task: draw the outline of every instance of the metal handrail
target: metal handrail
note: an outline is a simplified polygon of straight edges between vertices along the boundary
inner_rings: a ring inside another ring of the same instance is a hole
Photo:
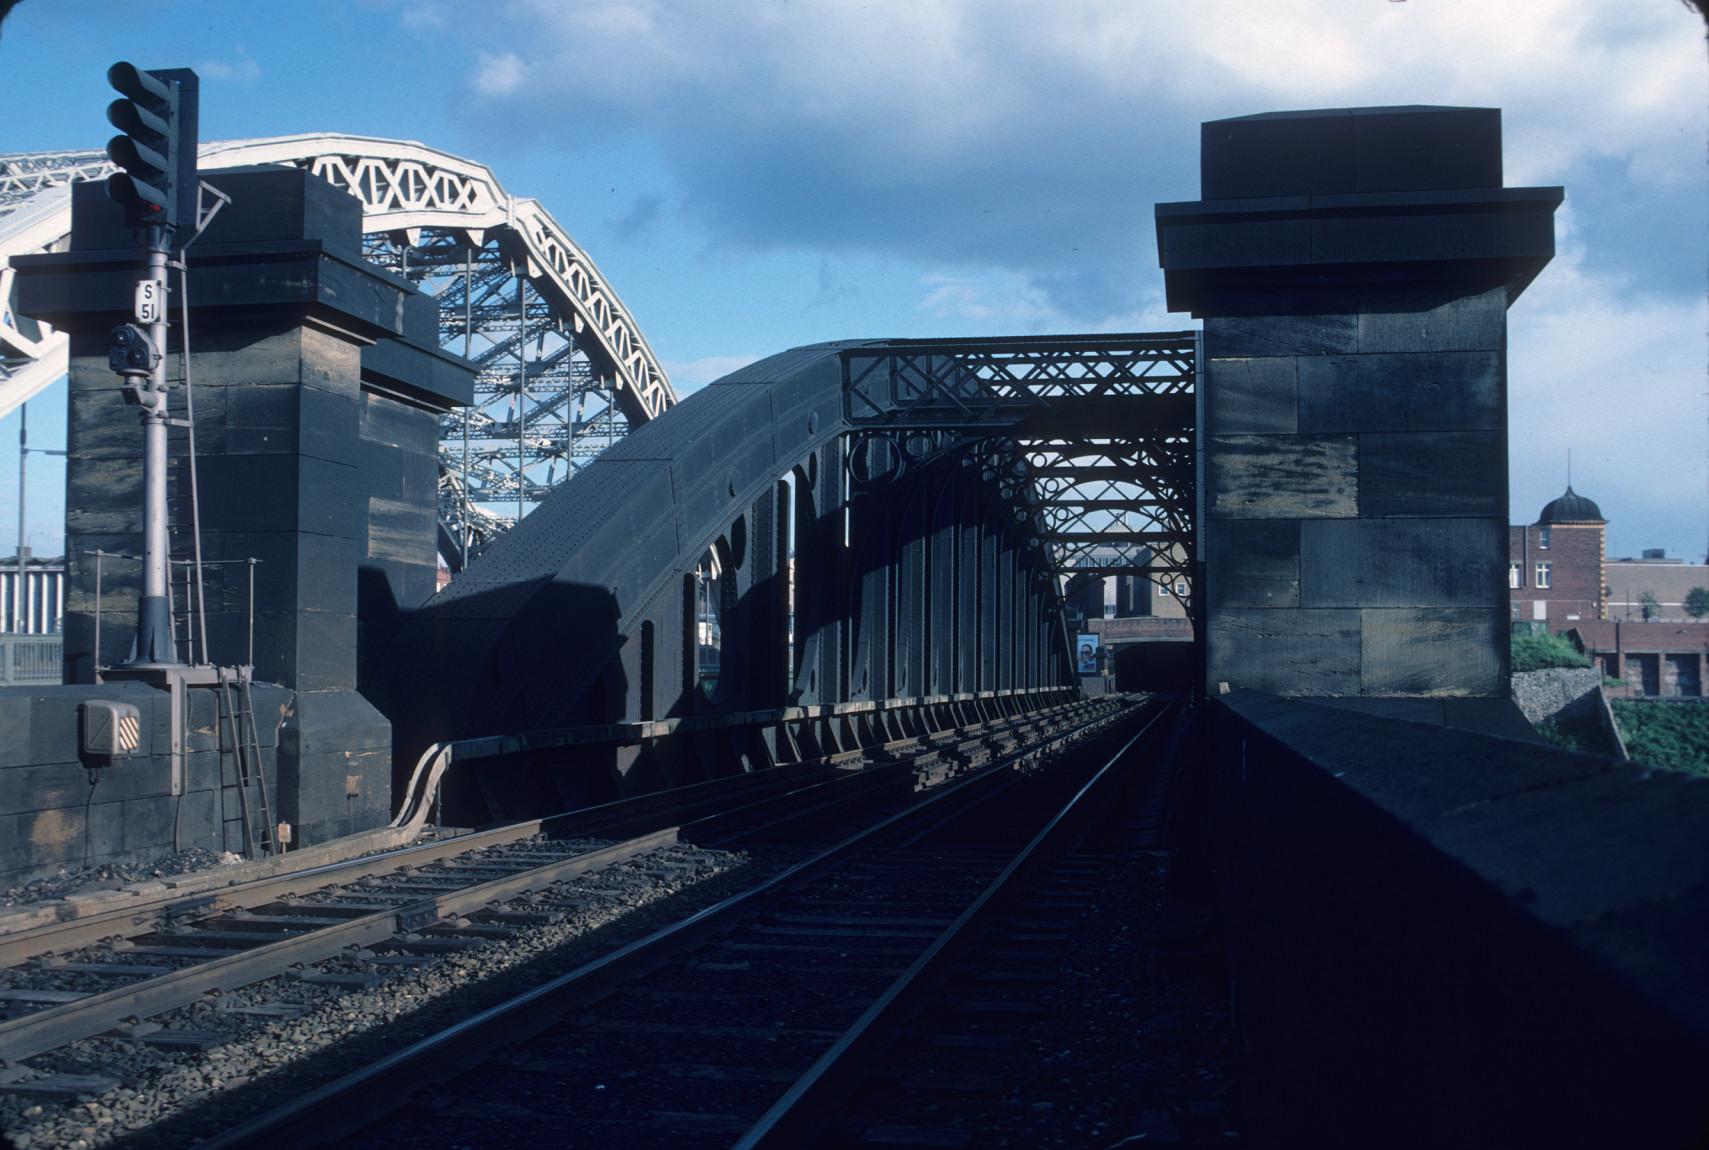
[[[106,669],[101,663],[101,637],[104,596],[103,590],[104,560],[113,559],[142,562],[143,556],[97,549],[81,552],[95,559],[94,626],[93,658],[95,679],[99,683],[101,672]],[[201,567],[246,565],[248,570],[246,661],[241,666],[254,668],[255,566],[263,561],[253,557],[243,559],[199,561]],[[200,664],[196,658],[198,653],[194,639],[198,629],[191,627],[190,658],[185,661],[191,665],[210,665],[205,647],[205,623],[200,630],[204,637]],[[168,559],[168,567],[177,566],[185,568],[187,583],[190,575],[189,569],[198,565],[196,560]],[[169,605],[172,601],[173,584],[170,577],[167,582]],[[169,608],[175,628],[177,619],[175,608]],[[186,611],[191,610],[187,590]]]
[[[1053,686],[826,704],[717,715],[534,730],[504,735],[478,736],[432,743],[420,754],[405,786],[398,813],[388,826],[414,835],[422,829],[435,808],[445,774],[454,763],[527,752],[593,745],[633,745],[678,734],[742,726],[763,726],[857,714],[900,711],[918,707],[1054,694],[1073,695],[1075,688]]]
[[[0,633],[0,685],[55,684],[61,682],[63,639],[57,632],[45,635]]]

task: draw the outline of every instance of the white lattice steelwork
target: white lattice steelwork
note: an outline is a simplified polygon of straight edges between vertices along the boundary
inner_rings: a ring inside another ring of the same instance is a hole
[[[69,190],[64,186],[37,187],[35,182],[47,178],[48,168],[35,167],[0,184],[9,187],[14,179],[21,189],[27,177],[31,190],[19,190],[8,198],[0,197],[0,418],[4,416],[64,374],[67,351],[66,335],[15,313],[14,273],[10,257],[53,250],[66,243],[69,218]],[[5,160],[0,162],[0,173],[10,170]]]
[[[104,153],[87,151],[31,153],[0,156],[0,212],[46,188],[59,187],[76,180],[101,178],[113,170]]]
[[[443,345],[481,364],[474,407],[447,417],[441,441],[441,544],[455,566],[606,446],[676,401],[673,389],[635,322],[588,256],[537,201],[509,196],[485,166],[411,142],[330,133],[204,144],[199,152],[203,175],[215,185],[219,168],[268,163],[306,168],[363,201],[368,256],[419,283],[439,301]],[[61,152],[0,157],[0,301],[10,301],[9,257],[62,245],[70,226],[67,183],[104,176],[111,169],[100,152]],[[0,310],[0,415],[64,373],[64,338],[13,316],[9,303]]]

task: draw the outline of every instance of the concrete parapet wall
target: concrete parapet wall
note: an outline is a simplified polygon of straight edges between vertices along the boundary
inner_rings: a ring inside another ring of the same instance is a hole
[[[1212,838],[1230,955],[1248,1134],[1254,1145],[1332,1147],[1689,1146],[1709,1132],[1709,981],[1702,966],[1709,924],[1709,781],[1454,729],[1422,725],[1253,692],[1236,692],[1217,701],[1211,714]]]

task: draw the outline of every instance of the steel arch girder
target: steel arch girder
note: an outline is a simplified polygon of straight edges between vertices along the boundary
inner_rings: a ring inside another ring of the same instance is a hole
[[[413,142],[329,133],[209,144],[201,150],[204,166],[210,170],[244,164],[287,163],[307,168],[359,197],[364,203],[365,231],[403,232],[431,226],[506,237],[535,288],[563,312],[604,356],[627,399],[624,405],[632,425],[653,418],[677,399],[666,374],[631,315],[590,258],[536,200],[509,196],[486,166]]]
[[[392,646],[364,667],[363,690],[394,720],[401,763],[432,741],[501,732],[642,723],[888,696],[904,682],[910,697],[947,685],[952,692],[1068,684],[1071,668],[1046,552],[1028,545],[1029,530],[970,496],[934,501],[929,487],[845,496],[841,458],[846,432],[837,344],[783,352],[719,380],[683,402],[680,410],[635,430],[556,491],[400,627]],[[699,691],[693,646],[700,629],[690,583],[699,556],[715,547],[735,573],[731,615],[721,623],[751,646],[778,643],[774,651],[728,649],[716,694]],[[954,583],[980,589],[954,606],[935,605],[925,568],[912,569],[907,679],[897,677],[892,566],[905,550],[917,565],[955,553],[978,558]],[[782,548],[786,475],[797,489],[797,675],[786,691],[778,610],[788,564]],[[969,627],[968,602],[986,604],[976,681],[965,678],[968,660],[931,657],[949,649],[950,626]],[[945,506],[979,508],[978,544],[944,527]],[[845,498],[857,537],[843,550]],[[943,470],[978,477],[950,460]],[[893,511],[914,507],[907,525]]]
[[[676,401],[676,394],[635,320],[585,252],[536,200],[509,196],[486,166],[414,142],[332,133],[318,133],[264,139],[208,142],[199,151],[203,171],[250,164],[286,164],[308,168],[363,200],[366,232],[409,232],[424,228],[454,229],[469,233],[478,242],[497,237],[524,268],[535,289],[561,309],[562,316],[606,360],[631,425],[648,421]],[[41,192],[105,174],[113,168],[99,151],[0,156],[0,211],[14,207],[0,218],[0,258],[35,250],[69,233],[69,196],[55,204],[51,219],[54,237],[15,248],[6,243],[7,227],[24,202]]]

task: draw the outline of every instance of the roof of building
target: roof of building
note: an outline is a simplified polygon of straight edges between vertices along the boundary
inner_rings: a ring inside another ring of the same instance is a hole
[[[1575,624],[1568,632],[1569,636],[1575,636],[1581,649],[1591,652],[1610,652],[1617,649],[1630,653],[1688,653],[1709,650],[1709,624],[1695,623],[1593,621]]]
[[[1595,501],[1577,494],[1569,484],[1564,494],[1545,505],[1538,519],[1538,524],[1586,523],[1607,523]]]
[[[1655,598],[1652,611],[1659,607],[1661,617],[1679,619],[1685,615],[1684,605],[1693,588],[1709,587],[1709,567],[1699,564],[1660,564],[1652,562],[1611,560],[1603,568],[1606,582],[1605,609],[1609,618],[1630,617],[1641,614],[1646,592]]]

